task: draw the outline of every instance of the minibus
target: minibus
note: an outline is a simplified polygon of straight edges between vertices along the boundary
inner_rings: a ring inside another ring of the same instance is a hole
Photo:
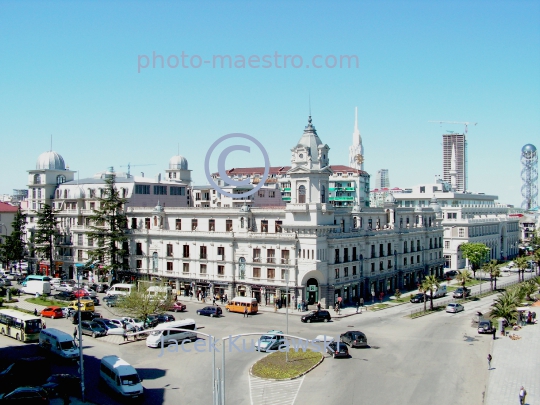
[[[28,275],[21,283],[21,284],[24,288],[26,286],[28,281],[31,280],[46,281],[50,282],[52,277],[40,275]]]
[[[21,289],[22,292],[26,294],[50,295],[51,291],[51,285],[49,281],[43,280],[36,280],[32,279],[27,281]]]
[[[65,359],[79,359],[79,349],[76,344],[72,335],[54,328],[47,328],[41,330],[39,337],[39,346],[44,349],[56,354]]]
[[[186,319],[177,321],[162,323],[157,325],[150,333],[146,340],[146,345],[149,347],[162,347],[162,340],[165,345],[175,342],[172,341],[181,342],[187,339],[193,341],[197,340],[197,334],[194,332],[180,331],[168,330],[174,328],[183,329],[187,329],[191,331],[196,331],[196,325],[194,319]]]
[[[132,290],[136,288],[137,287],[133,284],[126,284],[118,283],[109,288],[106,294],[107,296],[120,295],[126,296],[131,294]]]
[[[87,312],[94,311],[95,309],[94,302],[91,300],[85,299],[81,299],[80,302],[80,306],[81,312]],[[79,310],[78,309],[78,302],[79,301],[75,300],[69,303],[68,307],[73,309],[75,311]]]
[[[124,397],[131,398],[138,398],[142,396],[144,390],[140,379],[136,369],[124,360],[114,355],[110,355],[102,358],[100,366],[100,384],[104,383],[117,393]]]
[[[258,303],[255,298],[245,297],[236,297],[229,301],[226,306],[226,310],[232,312],[245,313],[246,306],[248,314],[256,314],[258,311]]]

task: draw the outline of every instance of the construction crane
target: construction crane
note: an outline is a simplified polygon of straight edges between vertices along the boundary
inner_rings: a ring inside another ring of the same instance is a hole
[[[460,124],[465,126],[465,130],[464,134],[466,135],[468,131],[468,127],[469,125],[473,125],[475,126],[478,124],[475,122],[465,122],[447,121],[427,121],[430,123],[449,124]]]
[[[128,171],[127,170],[128,177],[130,174],[130,168],[132,167],[136,167],[145,166],[156,165],[154,164],[140,164],[132,165],[129,163],[126,165],[122,165],[119,167],[127,167]]]

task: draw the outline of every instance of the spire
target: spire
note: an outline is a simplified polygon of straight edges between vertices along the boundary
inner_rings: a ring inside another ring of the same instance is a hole
[[[357,107],[355,107],[355,122],[353,134],[353,145],[361,145],[362,142],[360,132],[358,128],[358,122]]]

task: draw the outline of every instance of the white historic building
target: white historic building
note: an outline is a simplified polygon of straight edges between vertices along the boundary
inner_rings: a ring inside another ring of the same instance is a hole
[[[129,201],[125,210],[128,217],[129,256],[126,260],[126,271],[119,276],[131,280],[144,276],[160,279],[170,283],[181,296],[193,291],[256,297],[261,303],[271,305],[277,299],[283,299],[288,285],[291,303],[304,298],[309,303],[321,302],[324,307],[332,306],[340,296],[346,302],[353,302],[359,297],[367,298],[398,289],[413,289],[426,274],[443,275],[443,233],[441,212],[432,206],[400,207],[390,195],[382,208],[365,207],[357,203],[352,206],[336,207],[330,201],[332,170],[329,164],[329,147],[320,140],[310,118],[302,136],[292,150],[291,166],[286,171],[283,178],[289,186],[290,202],[284,204],[280,198],[255,195],[255,200],[225,200],[214,188],[190,186],[186,163],[182,165],[172,159],[165,179],[140,178],[116,173],[116,186]],[[73,267],[88,260],[88,253],[93,247],[85,232],[105,174],[75,182],[70,173],[65,182],[50,183],[46,196],[59,212],[61,237],[56,250],[55,270],[72,274]],[[53,165],[39,174],[53,177],[60,168]],[[185,187],[185,194],[176,191],[171,195],[171,187]],[[262,190],[278,192],[276,186],[270,184]],[[32,180],[28,188],[35,188]],[[33,227],[31,214],[29,228]]]

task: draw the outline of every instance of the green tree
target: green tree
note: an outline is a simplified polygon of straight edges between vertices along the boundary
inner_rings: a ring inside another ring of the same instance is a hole
[[[97,198],[98,203],[93,215],[89,217],[91,220],[90,231],[86,232],[89,239],[96,241],[96,248],[88,252],[89,258],[89,264],[100,262],[103,266],[104,270],[111,272],[113,280],[117,280],[117,271],[125,268],[124,260],[127,256],[128,252],[124,245],[128,242],[128,238],[126,234],[127,224],[127,217],[124,211],[124,206],[128,199],[121,198],[115,184],[115,176],[112,167],[109,174],[108,172],[105,179],[106,186],[102,197]]]
[[[26,221],[27,215],[22,213],[20,206],[15,215],[12,225],[13,231],[9,237],[8,242],[10,246],[11,252],[12,260],[21,262],[24,258],[25,254],[25,250],[26,245],[24,237],[25,233]]]
[[[137,289],[132,290],[131,294],[121,299],[118,306],[132,317],[141,319],[146,325],[148,315],[157,314],[163,314],[172,303],[172,297],[168,297],[166,292],[161,292],[161,291],[150,294],[148,290],[151,286],[158,286],[158,283],[148,283],[140,282]]]
[[[483,270],[490,275],[490,285],[492,292],[494,288],[494,281],[495,283],[495,290],[496,288],[496,281],[498,277],[500,277],[501,272],[500,271],[499,266],[496,260],[491,260],[491,261],[483,265]]]
[[[533,300],[531,296],[533,294],[537,291],[537,285],[535,281],[533,280],[528,280],[528,281],[522,284],[521,284],[520,288],[522,292],[527,299],[527,300],[531,301]]]
[[[430,298],[430,310],[434,311],[433,310],[433,294],[440,286],[440,284],[435,275],[429,275],[423,280],[422,284],[422,288],[423,288],[425,292],[429,292]]]
[[[540,248],[539,248],[535,250],[532,256],[532,261],[533,259],[536,263],[536,270],[537,276],[540,276]]]
[[[460,271],[459,270],[457,276],[456,274],[456,279],[461,285],[464,291],[463,298],[465,298],[465,291],[467,282],[471,281],[471,272],[465,269],[464,269]]]
[[[40,210],[36,211],[37,223],[36,229],[34,235],[34,241],[35,245],[34,250],[42,257],[46,258],[49,262],[51,271],[53,270],[54,264],[54,252],[55,238],[59,235],[59,231],[57,225],[56,211],[48,204],[43,204]]]
[[[460,249],[464,258],[468,259],[472,270],[474,274],[474,278],[476,278],[476,271],[480,268],[481,264],[487,260],[490,249],[486,245],[482,243],[465,243],[460,246]]]
[[[517,320],[517,313],[515,299],[512,295],[505,292],[497,299],[492,307],[490,314],[491,318],[503,318],[507,320],[510,325]]]
[[[527,268],[529,268],[529,260],[527,256],[520,256],[514,260],[515,265],[518,267],[520,275],[520,280],[524,282],[524,273]]]

